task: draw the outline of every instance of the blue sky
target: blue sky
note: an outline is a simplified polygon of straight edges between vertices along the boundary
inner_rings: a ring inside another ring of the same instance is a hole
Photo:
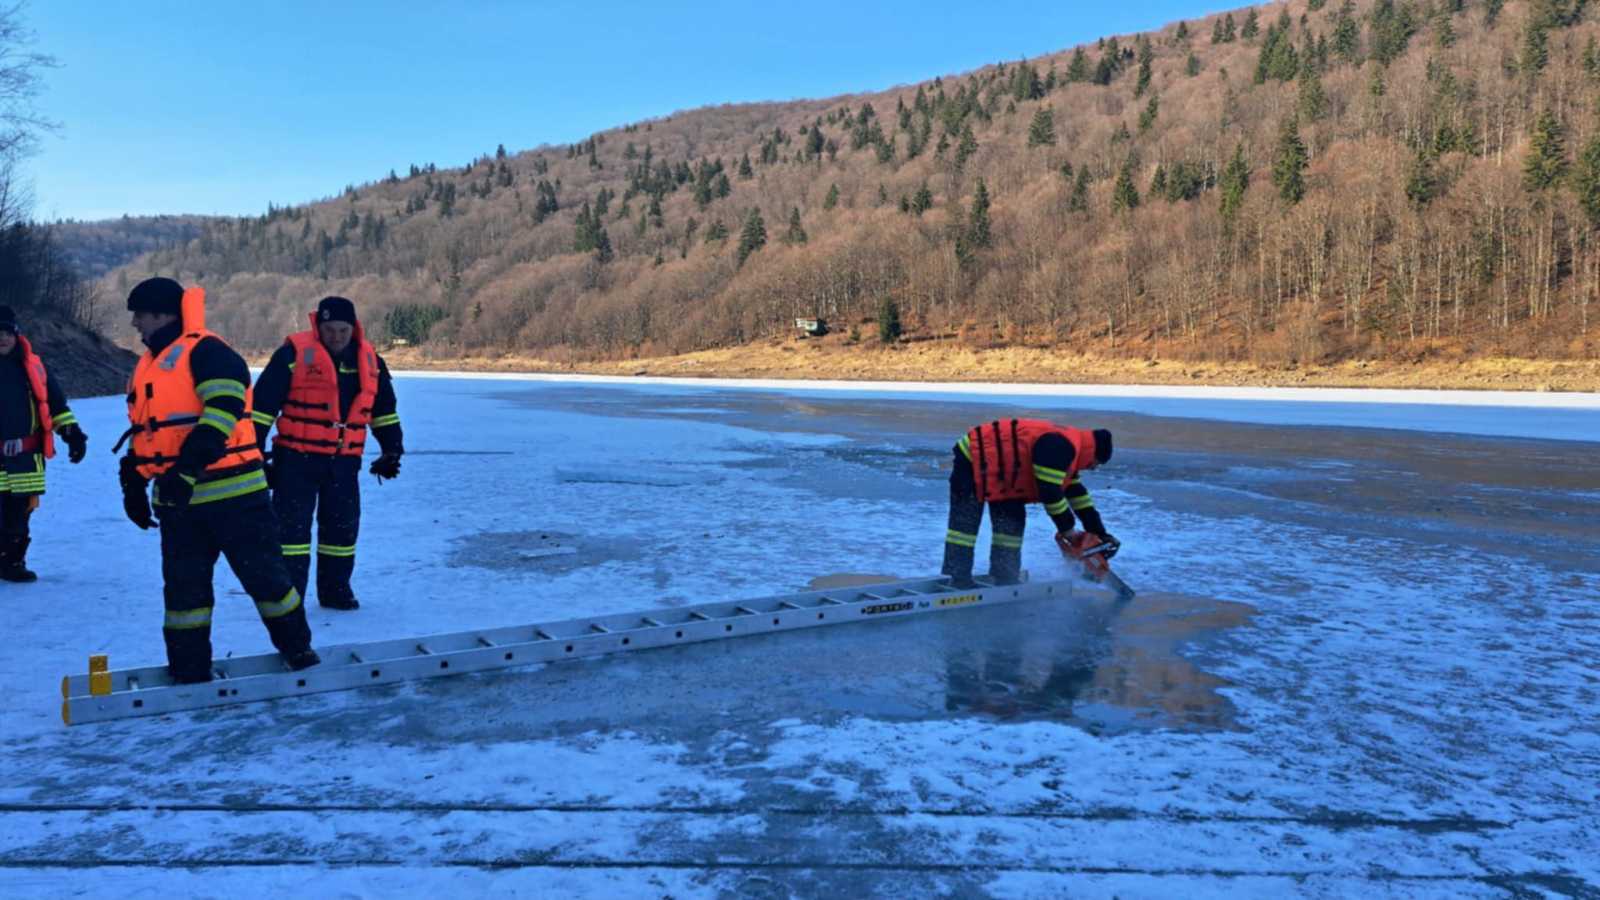
[[[26,163],[40,220],[168,213],[256,214],[268,205],[310,201],[417,163],[457,165],[502,143],[511,151],[571,142],[604,128],[718,103],[821,97],[880,89],[1064,48],[1099,36],[1147,30],[1220,7],[1183,0],[1115,4],[1067,3],[994,7],[974,2],[816,2],[763,8],[753,3],[429,3],[365,0],[242,2],[34,0],[23,15],[37,37],[35,50],[55,56],[61,67],[47,71],[38,110],[62,125]]]

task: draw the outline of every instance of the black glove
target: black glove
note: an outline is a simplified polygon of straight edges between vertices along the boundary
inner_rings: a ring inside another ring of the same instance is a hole
[[[1101,553],[1104,559],[1109,560],[1115,556],[1120,549],[1120,543],[1114,536],[1107,532],[1101,532],[1096,535],[1101,539],[1102,544],[1105,548]]]
[[[60,436],[67,444],[69,448],[68,458],[70,462],[75,464],[81,462],[86,455],[87,437],[78,424],[73,423],[60,430]]]
[[[276,467],[271,452],[264,454],[262,466],[267,485],[269,489],[275,491],[277,482]]]
[[[155,494],[161,505],[180,509],[186,507],[189,503],[194,491],[195,478],[182,473],[175,467],[169,469],[155,479]]]
[[[397,478],[400,472],[401,452],[384,452],[369,466],[369,472],[374,475],[380,480]]]
[[[146,480],[137,471],[136,465],[130,457],[123,457],[120,465],[119,478],[122,487],[124,511],[128,519],[141,529],[148,529],[155,524],[146,490]]]

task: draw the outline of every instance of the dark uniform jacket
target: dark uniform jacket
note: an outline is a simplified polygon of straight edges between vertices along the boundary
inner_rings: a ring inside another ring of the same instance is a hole
[[[293,345],[286,341],[272,356],[257,382],[253,396],[257,442],[265,451],[268,435],[288,396],[293,372],[296,362]],[[382,357],[378,356],[378,378],[377,393],[373,403],[370,429],[383,453],[403,452],[403,435],[397,412],[397,402],[390,374]],[[361,389],[356,355],[357,343],[353,341],[333,359],[338,372],[341,420],[349,415],[351,405]]]

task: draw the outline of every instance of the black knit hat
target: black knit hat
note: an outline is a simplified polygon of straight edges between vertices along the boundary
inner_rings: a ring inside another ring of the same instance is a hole
[[[6,306],[0,305],[0,330],[15,335],[20,334],[20,329],[15,312],[10,306]]]
[[[322,299],[319,303],[316,319],[318,323],[334,321],[345,322],[355,326],[357,320],[354,306],[351,300],[337,296],[329,296]]]
[[[182,316],[182,301],[184,290],[180,284],[172,279],[161,277],[153,277],[145,280],[136,285],[130,292],[127,299],[127,310],[137,312],[149,312]]]
[[[1105,429],[1095,429],[1093,433],[1095,444],[1095,458],[1097,464],[1106,464],[1112,456],[1113,450],[1113,444],[1112,433]]]

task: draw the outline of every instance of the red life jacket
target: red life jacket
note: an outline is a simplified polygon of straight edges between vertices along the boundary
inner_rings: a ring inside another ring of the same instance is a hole
[[[375,350],[365,338],[359,321],[354,327],[353,340],[357,347],[358,392],[351,405],[347,419],[340,421],[341,407],[337,366],[319,338],[317,317],[314,312],[311,316],[311,330],[292,334],[287,338],[295,353],[288,394],[278,421],[274,447],[281,446],[309,454],[362,456],[378,388],[378,368]]]
[[[33,352],[30,341],[18,334],[16,339],[23,355],[23,367],[35,403],[39,432],[40,451],[46,459],[54,457],[54,447],[52,429],[53,422],[49,407],[47,387],[47,373],[41,359]]]
[[[1092,432],[1037,419],[1008,419],[977,426],[966,434],[968,454],[973,466],[977,497],[980,502],[1024,501],[1036,503],[1039,499],[1037,484],[1033,469],[1033,449],[1037,441],[1047,434],[1060,434],[1070,442],[1074,450],[1073,462],[1065,474],[1067,481],[1095,461],[1095,441]]]
[[[131,427],[125,436],[132,439],[130,454],[138,464],[138,472],[148,479],[167,471],[176,461],[185,439],[199,422],[205,406],[198,393],[187,355],[203,338],[218,337],[204,327],[204,291],[194,286],[183,292],[181,311],[183,333],[156,356],[147,349],[138,362],[128,388],[127,403]],[[223,455],[204,469],[208,472],[221,471],[261,461],[262,455],[257,447],[251,413],[251,392],[246,388],[244,412],[230,432]]]

